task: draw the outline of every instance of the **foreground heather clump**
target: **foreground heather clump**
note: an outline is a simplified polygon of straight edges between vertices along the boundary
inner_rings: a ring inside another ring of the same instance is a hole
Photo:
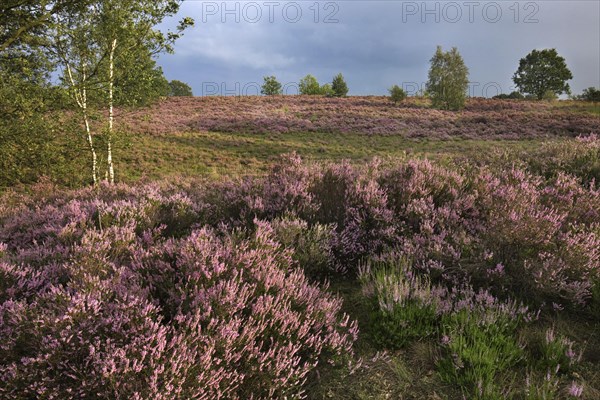
[[[434,368],[440,379],[469,396],[492,398],[505,390],[495,382],[514,368],[529,368],[532,394],[548,382],[562,391],[568,369],[564,360],[574,361],[574,347],[566,339],[541,341],[536,347],[523,344],[519,332],[539,316],[565,309],[596,322],[600,295],[600,191],[591,175],[566,169],[541,175],[537,166],[465,166],[453,169],[422,159],[354,166],[350,164],[308,165],[293,153],[276,163],[268,175],[231,181],[199,181],[107,186],[66,192],[47,187],[30,195],[6,194],[0,207],[0,397],[10,399],[45,398],[260,399],[303,397],[306,386],[324,365],[348,366],[358,334],[357,323],[341,312],[343,300],[318,282],[331,278],[365,288],[361,301],[371,308],[370,341],[385,349],[405,348],[415,342],[434,341],[438,347]]]
[[[85,199],[91,193],[81,192],[81,199],[67,201],[62,206],[33,209],[3,222],[0,273],[0,336],[0,392],[3,398],[107,398],[171,399],[178,398],[293,398],[301,396],[303,383],[318,363],[342,361],[350,351],[357,334],[356,324],[340,313],[341,301],[308,282],[301,269],[293,268],[292,256],[274,240],[269,223],[256,222],[256,228],[251,235],[217,233],[208,228],[178,232],[175,238],[163,222],[190,216],[189,200],[184,197],[158,197],[152,187],[129,193],[134,199],[109,202]],[[17,219],[30,234],[18,235]],[[157,212],[170,204],[169,215]]]

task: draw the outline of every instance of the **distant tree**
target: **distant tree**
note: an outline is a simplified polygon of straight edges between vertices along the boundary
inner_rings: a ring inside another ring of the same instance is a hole
[[[513,76],[513,80],[518,89],[523,93],[535,96],[539,101],[548,95],[549,90],[557,96],[564,93],[570,93],[570,88],[567,81],[573,78],[571,71],[569,70],[563,57],[559,56],[555,49],[546,49],[542,50],[534,50],[525,57],[520,60],[518,69]]]
[[[468,85],[468,69],[465,65],[463,60],[456,47],[447,52],[443,52],[441,46],[438,46],[434,55],[431,60],[431,65],[427,85],[427,89],[434,107],[449,110],[458,110],[464,107]]]
[[[282,86],[280,82],[278,82],[275,76],[264,76],[264,82],[261,88],[261,93],[264,95],[278,95],[282,93]]]
[[[578,98],[584,101],[596,102],[600,102],[600,89],[596,89],[595,87],[590,87],[588,88],[583,90],[583,92]]]
[[[191,87],[187,84],[181,81],[177,80],[173,80],[168,83],[169,87],[168,96],[173,97],[189,97],[194,96]]]
[[[405,91],[400,87],[398,85],[394,85],[389,89],[388,90],[390,94],[390,100],[392,101],[396,104],[399,102],[401,102],[406,99],[407,95]]]
[[[327,97],[334,97],[335,95],[334,91],[331,84],[327,83],[323,85],[322,85],[320,89],[320,93],[318,93]]]
[[[333,96],[338,97],[344,97],[347,95],[348,91],[348,87],[344,79],[343,75],[339,72],[333,79],[331,86],[333,94]]]
[[[519,100],[524,99],[524,97],[520,92],[514,91],[509,94],[504,94],[504,93],[494,96],[493,95],[493,99],[514,99]]]
[[[319,95],[324,93],[316,78],[309,74],[300,80],[299,86],[299,90],[300,94],[305,95]]]

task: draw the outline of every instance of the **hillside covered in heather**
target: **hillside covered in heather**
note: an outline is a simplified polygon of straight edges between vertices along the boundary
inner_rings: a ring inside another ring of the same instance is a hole
[[[467,101],[465,109],[459,112],[431,109],[427,99],[411,98],[399,104],[395,104],[386,97],[369,96],[365,97],[332,98],[309,96],[258,96],[232,97],[171,98],[158,103],[153,107],[130,112],[122,111],[123,128],[136,133],[159,134],[182,132],[210,132],[275,134],[282,133],[337,133],[392,136],[411,138],[448,139],[452,138],[475,139],[524,139],[562,137],[574,137],[600,132],[600,111],[597,105],[579,102],[542,102],[475,98]]]

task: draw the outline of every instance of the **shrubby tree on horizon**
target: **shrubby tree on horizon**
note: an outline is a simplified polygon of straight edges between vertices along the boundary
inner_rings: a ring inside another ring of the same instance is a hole
[[[521,93],[517,91],[514,91],[509,94],[502,93],[493,97],[493,99],[509,99],[520,100],[525,98]]]
[[[594,87],[590,87],[585,89],[584,89],[582,93],[578,98],[579,99],[584,101],[595,102],[600,102],[600,89],[598,89]]]
[[[321,85],[319,94],[328,97],[336,97],[335,93],[332,87],[332,84],[328,83]]]
[[[399,86],[398,85],[394,85],[389,89],[388,90],[390,94],[390,100],[394,102],[395,105],[399,102],[401,102],[406,99],[407,95],[405,91]]]
[[[463,60],[456,47],[447,52],[443,52],[442,47],[438,45],[436,51],[431,60],[431,65],[428,76],[427,89],[431,99],[433,107],[448,110],[459,110],[463,108],[465,103],[468,86],[468,69],[465,65]]]
[[[282,94],[282,86],[280,82],[278,82],[275,76],[264,76],[264,82],[261,88],[261,94],[270,96]]]
[[[309,74],[300,80],[299,85],[299,91],[301,95],[320,95],[323,91],[317,79],[313,75]]]
[[[334,77],[332,82],[331,87],[333,94],[333,96],[338,97],[346,97],[348,92],[348,87],[344,79],[343,75],[340,73]]]
[[[570,94],[570,85],[566,82],[574,77],[567,66],[564,58],[558,55],[556,49],[550,49],[536,50],[534,49],[525,57],[520,60],[518,69],[513,76],[513,80],[515,84],[519,89],[521,93],[532,95],[539,100],[549,97],[549,92],[551,92],[556,96],[566,93]]]
[[[184,82],[177,80],[171,80],[169,83],[169,89],[168,96],[173,97],[192,97],[193,93],[190,86]]]

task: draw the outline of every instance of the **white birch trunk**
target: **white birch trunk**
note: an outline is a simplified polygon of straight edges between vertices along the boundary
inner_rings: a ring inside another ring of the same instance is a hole
[[[114,185],[114,169],[112,153],[112,143],[114,119],[114,107],[113,103],[114,95],[114,55],[117,43],[117,39],[114,39],[111,44],[110,52],[109,57],[109,122],[107,144],[107,166],[108,168],[109,182]]]
[[[82,92],[82,110],[86,131],[88,145],[92,156],[92,173],[94,185],[95,187],[98,183],[97,162],[97,155],[93,144],[93,140],[91,132],[87,110],[87,91],[84,85]]]
[[[75,99],[81,110],[86,132],[86,138],[92,158],[92,177],[94,186],[97,186],[98,182],[97,163],[97,156],[94,145],[89,120],[87,104],[87,78],[85,65],[82,69],[82,81],[79,89],[75,83],[69,63],[66,61],[66,66],[69,79],[74,91]]]

